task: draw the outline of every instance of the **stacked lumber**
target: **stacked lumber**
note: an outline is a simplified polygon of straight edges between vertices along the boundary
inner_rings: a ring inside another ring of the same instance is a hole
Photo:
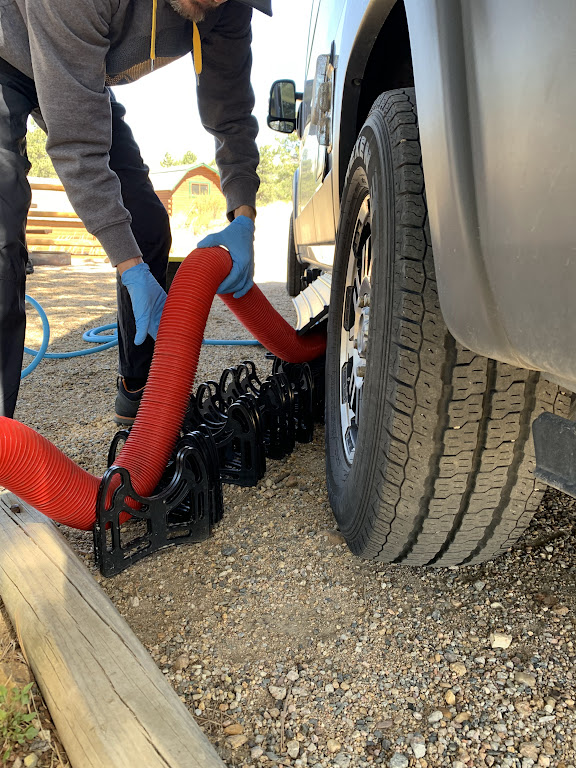
[[[105,258],[105,253],[97,238],[87,232],[82,222],[74,212],[38,210],[35,206],[31,206],[28,216],[26,230],[26,239],[29,252],[66,252],[73,255],[88,256]],[[32,190],[64,191],[63,186],[54,184],[31,182]]]

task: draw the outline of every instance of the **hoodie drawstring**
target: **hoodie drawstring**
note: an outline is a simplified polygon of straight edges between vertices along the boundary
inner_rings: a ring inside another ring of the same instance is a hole
[[[199,82],[199,77],[202,71],[202,59],[201,40],[198,28],[196,24],[197,23],[193,23],[193,55],[194,67],[196,75],[197,85]]]
[[[202,71],[202,55],[200,34],[196,23],[193,21],[193,56],[194,68],[196,75],[197,85],[199,82],[199,77]],[[157,19],[157,6],[158,0],[152,0],[152,14],[151,37],[150,53],[151,67],[151,71],[154,71],[156,55],[156,41]]]
[[[152,0],[152,16],[151,39],[150,55],[151,65],[151,71],[154,71],[155,60],[156,56],[156,34],[157,12],[157,0]]]

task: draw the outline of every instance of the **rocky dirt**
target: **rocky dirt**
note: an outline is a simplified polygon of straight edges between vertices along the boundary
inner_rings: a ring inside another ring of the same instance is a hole
[[[255,488],[224,487],[225,515],[210,539],[201,544],[176,547],[144,560],[113,579],[103,579],[93,566],[90,535],[68,531],[69,540],[146,647],[229,766],[284,766],[324,768],[357,768],[361,766],[473,768],[483,766],[575,768],[576,764],[576,692],[574,662],[574,610],[576,606],[576,501],[550,490],[532,524],[516,548],[498,560],[481,566],[442,570],[421,570],[365,562],[352,557],[336,528],[327,501],[324,478],[323,431],[318,425],[313,443],[300,446],[284,461],[269,461],[265,479]],[[101,475],[114,428],[111,417],[115,391],[116,354],[113,350],[78,360],[45,362],[23,383],[17,417],[45,435],[88,470]],[[80,331],[114,320],[113,276],[101,265],[78,264],[73,268],[38,268],[27,290],[45,306],[54,330],[54,348],[79,348]],[[203,350],[197,381],[218,377],[223,367],[250,356],[264,375],[270,366],[262,351],[212,346]],[[219,301],[215,302],[207,337],[246,338],[246,334]],[[294,315],[280,279],[263,285],[266,294],[291,322]],[[29,343],[37,343],[37,324],[31,318]]]

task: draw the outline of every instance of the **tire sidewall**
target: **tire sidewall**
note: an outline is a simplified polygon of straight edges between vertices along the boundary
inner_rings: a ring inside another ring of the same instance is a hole
[[[377,493],[375,487],[376,466],[382,457],[386,396],[388,385],[388,363],[391,339],[394,253],[394,181],[392,167],[392,152],[385,117],[378,109],[369,116],[360,133],[349,164],[343,195],[333,271],[327,348],[326,423],[327,484],[331,505],[340,528],[354,551],[354,537],[363,527]],[[366,191],[370,194],[372,265],[369,345],[363,399],[363,412],[352,465],[348,461],[344,450],[340,417],[340,335],[349,256],[358,212]]]

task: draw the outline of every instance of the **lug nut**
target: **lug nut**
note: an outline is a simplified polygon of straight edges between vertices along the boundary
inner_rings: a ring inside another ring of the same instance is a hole
[[[370,296],[366,294],[362,296],[361,295],[359,302],[359,307],[362,308],[369,307],[370,305]]]

